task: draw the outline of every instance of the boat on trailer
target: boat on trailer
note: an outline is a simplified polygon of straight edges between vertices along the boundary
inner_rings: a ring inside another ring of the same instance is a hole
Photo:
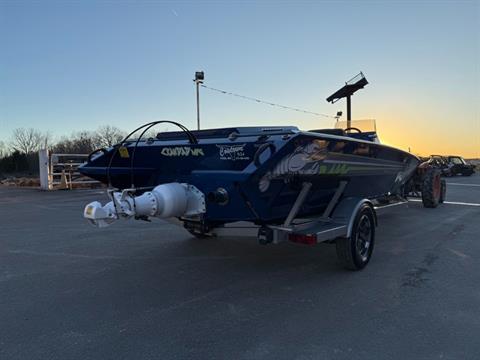
[[[118,219],[134,218],[146,220],[150,217],[173,218],[197,237],[247,233],[256,233],[261,244],[276,243],[285,240],[308,244],[334,240],[345,258],[343,262],[348,268],[361,268],[366,265],[373,249],[376,212],[406,202],[405,191],[418,174],[420,159],[410,153],[378,143],[373,132],[363,132],[359,129],[336,129],[301,131],[295,127],[236,127],[216,129],[160,133],[155,138],[127,140],[108,149],[96,150],[79,170],[83,174],[109,185],[110,202],[105,205],[95,202],[88,204],[84,211],[84,217],[97,226],[106,226]],[[353,235],[356,247],[347,251],[348,244]],[[163,122],[154,122],[144,126],[141,130]]]
[[[325,241],[335,243],[339,260],[347,268],[357,270],[363,268],[369,262],[374,246],[378,212],[407,203],[406,197],[409,193],[420,195],[426,207],[436,207],[443,199],[446,185],[440,181],[440,173],[410,153],[379,143],[374,124],[368,130],[360,123],[348,121],[345,126],[339,121],[336,128],[304,131],[293,126],[253,127],[232,127],[192,131],[173,121],[163,120],[146,124],[134,131],[121,143],[107,149],[97,149],[79,169],[81,173],[108,185],[108,194],[111,201],[104,205],[96,201],[86,205],[83,216],[98,227],[108,226],[117,220],[133,218],[147,221],[151,217],[165,218],[182,225],[195,237],[255,235],[261,244],[278,243],[285,240],[306,244],[314,244]],[[181,131],[159,133],[154,137],[144,139],[143,135],[156,125],[166,123],[176,125]],[[132,139],[134,133],[141,134]]]

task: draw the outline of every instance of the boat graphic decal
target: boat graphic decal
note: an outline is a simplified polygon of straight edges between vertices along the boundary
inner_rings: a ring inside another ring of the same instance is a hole
[[[164,156],[172,157],[195,156],[204,156],[204,153],[202,148],[193,148],[185,146],[181,147],[165,147],[161,150],[161,154]]]
[[[330,166],[326,165],[320,165],[317,174],[342,175],[344,175],[348,173],[350,169],[348,165],[344,164],[339,164],[337,165]]]
[[[287,155],[281,160],[277,164],[271,171],[266,173],[260,180],[259,185],[259,189],[263,192],[269,189],[270,180],[287,176],[300,175],[314,175],[318,174],[339,175],[346,175],[349,171],[349,166],[344,164],[327,164],[323,162],[326,158],[328,153],[328,141],[317,139],[304,145],[298,146],[293,153]]]
[[[260,179],[259,184],[260,191],[264,192],[268,190],[271,180],[291,177],[297,175],[309,176],[318,175],[331,175],[335,176],[360,175],[368,175],[374,173],[390,173],[397,175],[398,172],[403,170],[404,166],[387,160],[381,162],[380,164],[378,159],[374,162],[363,156],[356,154],[346,154],[342,152],[345,144],[332,143],[326,140],[321,139],[317,139],[308,143],[296,147],[292,153],[285,156],[269,171]]]

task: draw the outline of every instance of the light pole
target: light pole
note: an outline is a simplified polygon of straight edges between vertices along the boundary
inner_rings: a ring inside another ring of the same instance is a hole
[[[204,78],[204,72],[202,71],[199,71],[195,72],[195,78],[193,81],[195,82],[196,86],[196,93],[197,113],[197,130],[200,130],[200,114],[199,95],[199,87],[201,83],[202,85]]]

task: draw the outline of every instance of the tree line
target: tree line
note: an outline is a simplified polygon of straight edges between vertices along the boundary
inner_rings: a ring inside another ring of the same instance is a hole
[[[125,132],[116,127],[108,125],[104,125],[93,131],[82,131],[74,133],[67,137],[64,136],[55,141],[52,135],[47,132],[43,132],[33,128],[20,128],[14,129],[8,141],[0,141],[0,176],[8,174],[24,173],[27,174],[36,174],[38,171],[38,150],[47,148],[55,153],[76,154],[87,154],[98,148],[109,147],[120,142],[125,137]]]

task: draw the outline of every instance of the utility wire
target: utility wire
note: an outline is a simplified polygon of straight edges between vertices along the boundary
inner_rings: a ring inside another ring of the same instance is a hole
[[[227,95],[241,98],[259,103],[266,104],[272,106],[290,110],[313,115],[331,118],[336,118],[335,116],[319,113],[306,110],[287,106],[279,104],[274,103],[267,101],[239,94],[223,90],[211,87],[201,84],[200,86],[207,89]]]

